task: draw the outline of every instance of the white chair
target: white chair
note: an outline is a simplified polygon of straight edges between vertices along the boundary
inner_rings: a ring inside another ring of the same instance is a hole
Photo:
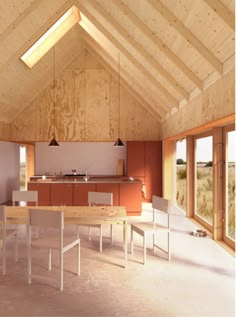
[[[6,211],[5,206],[1,205],[0,208],[0,249],[2,249],[2,261],[3,275],[7,274],[6,273],[6,245],[7,241],[11,238],[14,238],[15,240],[15,260],[17,263],[17,239],[16,230],[14,229],[9,229],[7,228],[6,219]]]
[[[17,202],[19,206],[30,205],[29,204],[29,203],[33,203],[36,206],[38,206],[38,191],[28,190],[13,190],[12,193],[12,203],[15,207]],[[36,236],[38,236],[38,230],[36,227]],[[22,204],[23,202],[23,205]]]
[[[153,218],[153,222],[143,222],[131,224],[131,254],[133,254],[134,243],[133,242],[133,232],[135,232],[143,237],[143,264],[147,263],[146,262],[146,245],[147,237],[150,236],[152,237],[153,245],[153,252],[156,247],[161,250],[168,255],[169,262],[171,258],[170,245],[170,201],[166,199],[157,196],[153,196],[152,198]],[[167,250],[164,249],[157,245],[155,241],[155,237],[158,231],[162,232],[162,231],[167,233]],[[166,223],[165,225],[158,223],[158,214],[166,215]]]
[[[102,206],[112,206],[113,204],[113,193],[99,192],[88,192],[88,202],[89,206],[97,205]],[[91,240],[92,236],[92,228],[95,227],[99,228],[100,232],[100,236],[99,247],[101,253],[102,251],[102,246],[103,248],[102,240],[103,238],[102,225],[90,225],[89,228],[89,240]],[[110,232],[111,246],[113,243],[113,238],[112,229],[112,225],[110,225]]]
[[[63,291],[63,273],[64,267],[63,263],[64,257],[64,253],[74,247],[77,247],[77,275],[80,275],[80,239],[76,238],[77,239],[68,238],[68,241],[65,241],[63,233],[64,229],[64,211],[48,211],[37,209],[30,209],[29,212],[28,235],[28,283],[31,284],[31,278],[37,275],[32,275],[31,259],[32,257],[32,248],[39,248],[48,249],[49,262],[48,263],[48,269],[51,270],[51,250],[55,249],[59,251],[60,273],[60,290]],[[37,239],[33,239],[31,234],[32,226],[36,226],[41,229],[44,229],[43,237],[38,237]]]
[[[25,202],[26,204],[26,205],[31,202],[35,203],[36,207],[38,204],[38,191],[24,190],[23,191],[19,190],[13,190],[12,193],[12,200],[13,206],[15,206],[17,201],[19,204],[19,206],[21,202]]]

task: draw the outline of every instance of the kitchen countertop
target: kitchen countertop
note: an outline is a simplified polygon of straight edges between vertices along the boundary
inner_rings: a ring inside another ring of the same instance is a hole
[[[69,177],[64,177],[58,178],[60,177],[55,178],[48,176],[44,179],[38,177],[33,180],[32,179],[27,183],[77,183],[81,184],[92,183],[111,183],[118,184],[122,183],[137,184],[142,184],[142,181],[139,179],[135,179],[131,180],[127,177],[128,178],[119,178],[115,177],[113,178],[109,178],[101,177],[103,178],[95,177],[91,177],[86,181],[81,177],[75,177],[71,176],[68,178]]]

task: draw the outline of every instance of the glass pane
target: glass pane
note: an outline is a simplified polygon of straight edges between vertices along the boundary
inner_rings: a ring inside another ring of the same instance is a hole
[[[196,190],[195,194],[196,200],[195,198],[196,203],[195,210],[196,214],[212,226],[213,220],[213,190],[212,186],[213,182],[213,170],[212,163],[213,159],[212,148],[212,136],[201,138],[196,140]]]
[[[235,172],[236,152],[236,148],[235,144],[236,140],[236,133],[235,131],[231,131],[227,133],[227,153],[226,158],[227,156],[226,169],[226,177],[227,181],[226,192],[226,223],[225,221],[226,227],[226,235],[233,240],[235,240]]]
[[[182,139],[184,140],[178,141],[176,143],[176,202],[179,207],[185,211],[186,211],[186,205],[187,199],[186,195],[187,193],[186,188],[187,180],[186,175],[187,177],[186,162],[186,139]]]

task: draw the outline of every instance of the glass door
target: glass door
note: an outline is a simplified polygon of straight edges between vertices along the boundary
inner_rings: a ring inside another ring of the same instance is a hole
[[[225,149],[224,154],[225,158],[225,167],[224,171],[225,179],[224,205],[225,211],[225,216],[223,224],[224,228],[223,229],[224,234],[223,237],[224,241],[232,247],[235,247],[235,174],[236,152],[236,132],[232,126],[224,128],[224,139]]]

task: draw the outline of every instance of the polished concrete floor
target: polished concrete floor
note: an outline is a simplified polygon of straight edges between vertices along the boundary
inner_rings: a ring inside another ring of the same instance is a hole
[[[123,269],[122,227],[114,225],[115,246],[111,247],[108,240],[104,239],[104,248],[103,253],[98,253],[98,240],[95,231],[91,243],[87,238],[87,227],[81,227],[81,274],[78,278],[74,273],[76,269],[74,260],[75,249],[65,254],[64,292],[58,291],[58,280],[46,280],[32,279],[32,285],[28,285],[26,277],[27,269],[27,256],[25,240],[25,226],[18,226],[20,235],[19,244],[19,262],[15,265],[10,241],[8,245],[7,262],[7,276],[0,275],[0,316],[125,316],[182,317],[235,317],[235,258],[227,251],[209,237],[200,238],[190,235],[191,230],[196,229],[196,225],[181,215],[172,217],[171,224],[172,257],[170,263],[166,259],[166,255],[160,251],[152,252],[150,240],[146,266],[142,265],[142,239],[135,234],[135,251],[133,255],[129,254],[128,269]],[[56,278],[59,276],[58,263],[58,255],[53,253],[53,266],[51,272],[47,271],[47,255],[43,250],[38,254],[34,253],[33,262],[33,272]],[[143,209],[142,219],[151,220],[151,209],[149,204],[144,204]],[[67,226],[65,234],[69,235],[75,231],[75,226]],[[165,236],[160,235],[158,239],[164,248],[166,241]],[[129,218],[129,223],[139,221],[139,217]],[[108,234],[108,228],[103,231]]]

